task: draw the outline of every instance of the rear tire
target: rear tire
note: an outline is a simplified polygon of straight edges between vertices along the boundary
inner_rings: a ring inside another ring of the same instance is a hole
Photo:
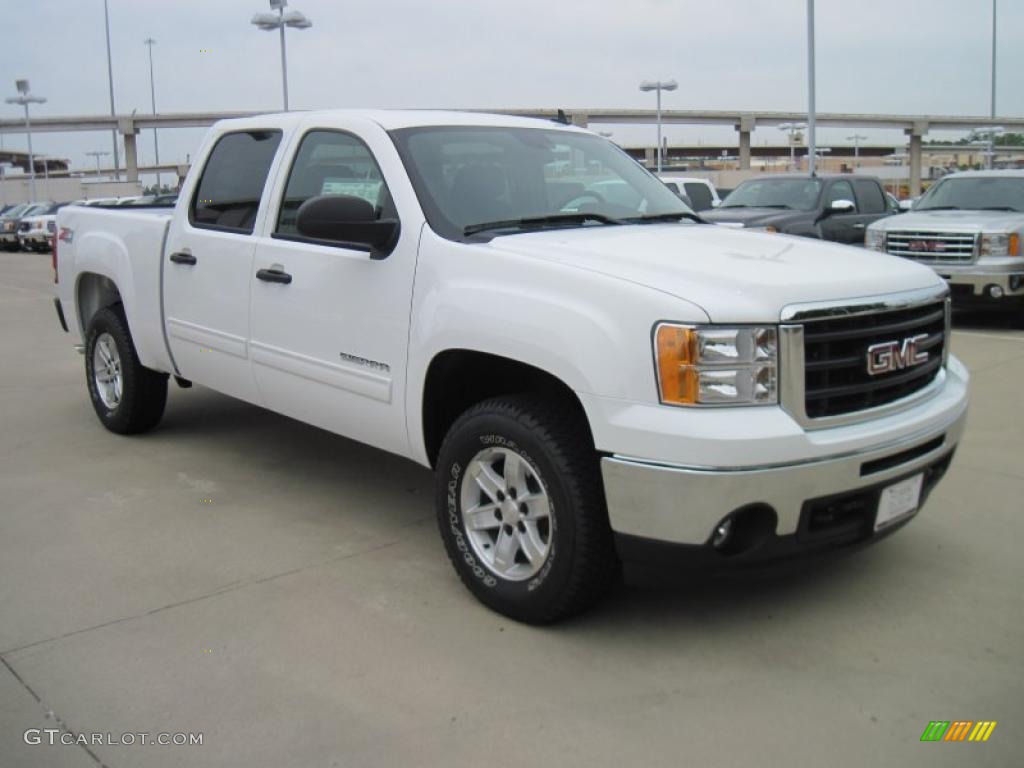
[[[135,434],[151,430],[160,420],[164,411],[167,395],[167,375],[144,367],[139,361],[121,304],[96,312],[88,327],[85,348],[86,378],[92,404],[101,422],[108,430],[120,434]]]
[[[442,443],[436,467],[436,503],[439,526],[450,560],[466,587],[485,605],[516,620],[535,624],[550,623],[586,609],[603,597],[620,572],[608,519],[597,457],[588,429],[576,410],[555,399],[524,395],[493,398],[471,407],[456,420]]]

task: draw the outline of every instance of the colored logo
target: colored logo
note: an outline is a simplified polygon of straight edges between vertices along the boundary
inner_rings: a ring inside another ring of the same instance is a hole
[[[960,742],[964,741],[983,742],[988,740],[997,724],[997,721],[930,721],[919,740],[923,742],[950,741]]]

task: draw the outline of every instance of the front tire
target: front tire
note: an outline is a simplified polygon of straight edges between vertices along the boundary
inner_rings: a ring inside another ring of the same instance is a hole
[[[85,348],[86,376],[90,397],[96,414],[107,429],[118,434],[135,434],[150,430],[162,419],[167,397],[167,375],[144,367],[139,361],[122,307],[118,305],[97,311],[88,326]]]
[[[620,572],[605,506],[597,456],[582,416],[557,400],[527,395],[496,398],[475,405],[458,418],[449,431],[439,453],[436,475],[436,504],[440,530],[450,560],[466,587],[485,605],[514,619],[535,624],[552,622],[588,608],[604,595]]]

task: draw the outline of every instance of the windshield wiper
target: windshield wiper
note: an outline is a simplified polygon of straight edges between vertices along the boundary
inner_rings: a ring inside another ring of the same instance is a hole
[[[1016,208],[1009,206],[992,206],[980,208],[979,210],[994,211],[1019,212]]]
[[[785,204],[763,204],[756,207],[775,209],[781,209],[792,210],[792,206]]]
[[[732,204],[726,205],[724,204],[719,206],[719,208],[746,208],[751,206],[744,204],[740,204]]]
[[[577,224],[582,225],[589,221],[594,221],[602,224],[613,225],[623,224],[620,220],[598,213],[581,213],[566,213],[543,216],[493,221],[469,225],[463,228],[463,234],[467,236],[490,230],[501,229],[525,229],[540,228],[550,225]]]
[[[683,211],[658,214],[645,215],[637,217],[630,217],[622,221],[632,223],[652,223],[678,221],[684,218],[703,224],[707,222],[695,213]]]
[[[946,205],[941,206],[937,206],[923,207],[916,210],[925,211],[953,210],[961,210],[960,206]]]

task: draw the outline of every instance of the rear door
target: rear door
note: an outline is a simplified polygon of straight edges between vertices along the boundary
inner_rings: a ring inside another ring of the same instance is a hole
[[[184,211],[180,206],[171,226],[163,256],[165,314],[168,342],[177,368],[184,377],[250,402],[261,402],[252,374],[249,356],[250,286],[255,248],[254,228],[260,211],[264,188],[282,138],[280,130],[256,129],[226,133],[217,138]]]
[[[422,217],[410,205],[411,190],[392,194],[396,184],[409,186],[393,143],[381,127],[357,119],[333,122],[330,127],[311,126],[295,139],[296,151],[276,190],[252,268],[252,354],[254,375],[267,408],[386,450],[408,454],[408,437],[405,421],[405,376],[413,279]],[[358,196],[375,206],[379,218],[400,220],[401,231],[394,248],[380,259],[344,243],[304,238],[295,227],[297,209],[309,198],[326,195]]]
[[[857,197],[861,237],[863,240],[863,233],[867,226],[879,219],[894,214],[879,183],[873,179],[854,179],[853,184]]]

